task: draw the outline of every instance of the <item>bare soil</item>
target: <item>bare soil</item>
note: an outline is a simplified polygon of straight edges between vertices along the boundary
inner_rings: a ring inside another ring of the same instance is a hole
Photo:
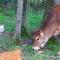
[[[22,54],[20,49],[15,49],[17,50],[9,51],[8,51],[0,53],[0,60],[22,60]]]

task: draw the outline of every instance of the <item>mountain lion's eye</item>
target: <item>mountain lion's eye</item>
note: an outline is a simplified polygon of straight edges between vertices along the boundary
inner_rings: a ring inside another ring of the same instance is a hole
[[[37,38],[37,42],[39,39],[40,38]]]

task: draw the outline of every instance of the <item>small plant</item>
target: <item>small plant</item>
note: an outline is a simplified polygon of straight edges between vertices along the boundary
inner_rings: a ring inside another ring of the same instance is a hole
[[[0,25],[0,36],[1,34],[4,30],[4,25]]]

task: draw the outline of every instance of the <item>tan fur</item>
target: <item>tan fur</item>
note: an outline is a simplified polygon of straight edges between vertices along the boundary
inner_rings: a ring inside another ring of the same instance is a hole
[[[57,5],[57,7],[56,5],[48,15],[47,18],[44,23],[41,29],[35,32],[34,35],[34,40],[33,49],[35,47],[36,49],[36,46],[43,47],[47,42],[50,37],[55,35],[59,35],[60,33],[60,5]],[[38,39],[35,38],[38,37]],[[41,34],[41,32],[42,32],[42,33]]]

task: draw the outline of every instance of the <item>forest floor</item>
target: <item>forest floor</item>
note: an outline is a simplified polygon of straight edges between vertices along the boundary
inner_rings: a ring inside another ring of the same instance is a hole
[[[57,54],[60,53],[60,42],[56,42],[58,41],[55,39],[50,39],[47,44],[44,50],[43,49],[44,53],[40,54],[39,54],[32,50],[32,45],[21,46],[23,47],[21,48],[23,53],[23,59],[26,60],[60,60],[60,55]],[[0,37],[0,52],[1,52],[3,53],[1,53],[0,54],[0,60],[20,60],[22,56],[21,57],[21,53],[19,49],[11,51],[10,52],[9,50],[15,49],[15,48],[19,46],[16,46],[15,42],[9,37],[11,36],[5,35],[1,36]],[[12,14],[15,14],[14,9],[13,11],[9,10],[8,12],[10,12],[8,14],[9,16],[4,15],[4,17],[2,12],[0,12],[0,24],[4,24],[5,30],[5,32],[14,32],[15,30],[15,26],[16,20],[15,15]],[[43,12],[40,12],[39,14],[35,15],[37,14],[34,14],[32,11],[28,13],[27,16],[27,20],[29,21],[26,21],[26,26],[28,31],[32,31],[36,29],[37,27],[38,29],[41,24],[43,14],[40,14],[41,13]],[[21,34],[24,35],[26,36],[27,34],[23,28],[22,32],[26,34]],[[25,41],[25,36],[24,39]],[[5,51],[7,52],[5,52],[2,51]],[[8,50],[8,51],[7,51],[6,50]]]
[[[37,53],[36,51],[32,50],[32,45],[25,45],[27,46],[23,45],[22,47],[22,51],[24,55],[24,57],[23,55],[24,60],[60,60],[60,42],[59,42],[54,38],[50,38],[47,44],[43,50],[42,49],[43,53]]]

